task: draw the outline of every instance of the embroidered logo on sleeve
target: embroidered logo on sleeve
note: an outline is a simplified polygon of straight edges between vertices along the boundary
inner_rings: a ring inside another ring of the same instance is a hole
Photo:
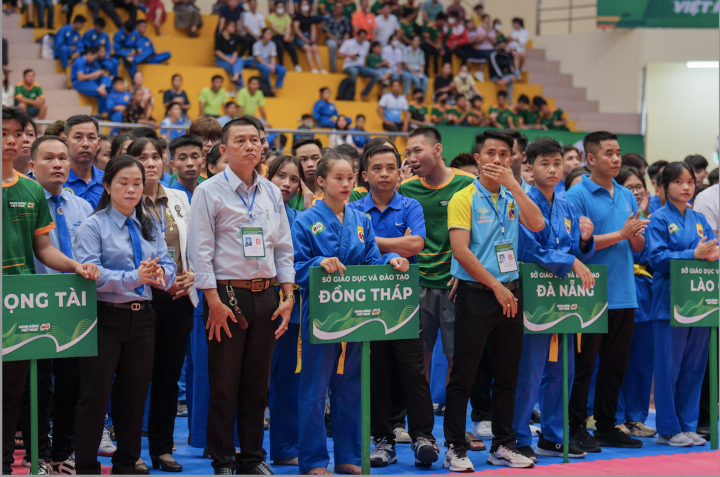
[[[314,223],[311,226],[311,230],[314,235],[316,235],[321,232],[325,230],[326,230],[326,228],[322,222],[319,221]]]

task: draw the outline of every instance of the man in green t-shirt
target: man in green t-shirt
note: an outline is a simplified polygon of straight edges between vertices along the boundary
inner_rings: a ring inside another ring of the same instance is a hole
[[[221,116],[221,107],[226,101],[226,90],[222,88],[223,82],[223,77],[219,75],[215,75],[212,79],[212,86],[203,88],[201,91],[199,98],[199,115],[217,118]]]
[[[558,108],[553,111],[552,112],[544,99],[540,110],[541,114],[540,124],[543,126],[543,129],[552,130],[558,130],[569,131],[569,128],[566,126],[567,120],[566,116],[563,110]]]
[[[528,106],[528,108],[523,111],[522,116],[524,127],[530,129],[543,129],[543,128],[539,121],[540,119],[540,110],[543,102],[544,102],[543,98],[539,96],[535,96],[532,101]]]
[[[511,116],[512,112],[507,106],[508,92],[502,90],[497,93],[497,103],[490,108],[489,113],[489,122],[491,127],[503,129],[508,128],[508,118]]]
[[[32,69],[28,69],[23,72],[23,81],[17,84],[15,88],[15,105],[27,112],[31,118],[45,119],[47,111],[47,106],[42,89],[39,84],[35,83],[35,73]]]
[[[343,2],[343,16],[350,20],[351,20],[352,16],[357,10],[356,0],[335,0]]]
[[[425,219],[427,232],[425,248],[417,257],[421,275],[420,292],[420,316],[423,332],[425,369],[429,380],[430,363],[439,330],[441,335],[443,350],[448,362],[448,377],[452,366],[452,361],[454,342],[454,326],[455,312],[451,289],[455,289],[455,281],[450,274],[450,266],[452,253],[447,225],[447,205],[455,193],[471,184],[475,177],[458,169],[448,168],[442,155],[443,151],[440,134],[436,129],[428,127],[419,127],[409,133],[407,143],[407,161],[413,169],[415,176],[403,182],[399,189],[400,194],[418,200],[422,206]]]
[[[442,29],[446,19],[445,13],[440,12],[434,21],[425,24],[422,29],[423,42],[421,47],[425,54],[425,74],[429,75],[430,64],[434,64],[434,71],[437,76],[439,72],[438,62],[439,58],[445,54],[443,43]]]
[[[77,273],[88,279],[99,279],[98,267],[93,264],[80,264],[53,246],[49,233],[55,227],[44,191],[40,185],[15,171],[12,166],[22,146],[24,130],[30,117],[20,108],[3,106],[2,125],[2,225],[3,229],[2,252],[2,276],[35,274],[35,259],[50,268],[67,273]],[[25,386],[30,361],[9,361],[3,363],[3,474],[10,474],[14,450],[13,444],[20,409],[19,401]],[[41,461],[40,469],[49,473],[49,467]]]
[[[238,94],[236,102],[237,102],[238,108],[237,116],[239,117],[244,115],[255,116],[258,109],[261,117],[267,122],[267,119],[264,107],[265,102],[263,93],[260,89],[260,77],[256,76],[249,79],[247,87],[242,89]]]

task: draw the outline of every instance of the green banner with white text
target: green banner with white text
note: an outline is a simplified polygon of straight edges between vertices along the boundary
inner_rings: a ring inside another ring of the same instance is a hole
[[[720,319],[718,291],[718,261],[710,262],[702,260],[673,260],[671,264],[670,276],[671,290],[670,296],[671,318],[671,325],[679,327],[719,327]]]
[[[419,276],[418,265],[410,265],[408,272],[399,272],[390,265],[370,265],[348,266],[341,277],[338,272],[329,275],[322,267],[311,267],[310,272],[310,317],[312,325],[310,339],[311,343],[355,342],[417,338],[419,334]]]
[[[595,280],[595,286],[585,291],[579,277],[571,270],[563,280],[537,264],[520,263],[520,286],[523,292],[524,306],[524,334],[559,333],[608,333],[607,267],[603,265],[587,265]]]
[[[49,274],[47,275],[5,275],[2,279],[2,349],[3,361],[91,356],[97,355],[97,326],[96,281],[88,280],[76,274]]]
[[[597,26],[604,29],[612,28],[719,28],[718,13],[720,9],[720,2],[716,0],[597,0]]]

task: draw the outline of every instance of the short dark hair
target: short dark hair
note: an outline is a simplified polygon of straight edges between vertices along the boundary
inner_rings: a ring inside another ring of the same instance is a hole
[[[29,115],[22,109],[17,107],[13,107],[3,106],[2,109],[3,113],[2,116],[2,120],[5,121],[15,120],[19,122],[23,130],[25,129],[30,119]]]
[[[36,136],[37,138],[37,133],[38,133],[37,129],[37,125],[33,118],[31,116],[28,121],[28,124],[31,125]]]
[[[241,126],[251,126],[258,130],[258,137],[260,132],[255,123],[248,118],[248,116],[241,116],[243,117],[236,118],[226,123],[222,130],[221,137],[221,141],[223,145],[227,145],[227,141],[229,132],[232,127]]]
[[[705,170],[708,166],[708,161],[701,155],[689,155],[682,161],[689,165],[695,170]]]
[[[512,19],[512,23],[519,23],[522,29],[523,27],[524,29],[524,22],[522,18],[516,17]]]
[[[331,149],[337,153],[348,157],[354,161],[358,161],[357,160],[359,156],[358,150],[354,147],[347,144],[341,144]]]
[[[533,105],[539,108],[540,108],[547,102],[540,96],[535,96],[534,98],[533,96],[532,103]]]
[[[132,20],[128,20],[124,22],[123,27],[126,31],[132,31],[135,29],[136,25],[136,23]]]
[[[241,117],[252,123],[258,130],[258,132],[265,132],[264,126],[262,122],[257,118],[255,116],[249,115],[244,115]]]
[[[584,137],[583,142],[583,146],[586,153],[595,154],[600,147],[602,141],[611,140],[617,141],[618,137],[617,135],[606,131],[597,131],[589,134]]]
[[[362,159],[363,165],[363,169],[367,172],[371,158],[377,154],[386,153],[386,152],[391,153],[395,156],[397,163],[397,167],[400,168],[401,164],[401,159],[399,154],[395,148],[385,145],[378,145],[371,148],[364,152]]]
[[[511,136],[518,145],[521,152],[525,152],[528,144],[528,138],[517,130],[511,128],[507,128],[504,132]]]
[[[647,168],[647,172],[648,176],[651,180],[655,180],[657,176],[661,171],[670,162],[663,160],[658,160],[652,164]]]
[[[163,153],[168,150],[168,144],[166,140],[161,136],[156,139]]]
[[[34,161],[37,156],[37,152],[39,148],[40,144],[50,141],[57,141],[66,146],[67,149],[67,144],[58,137],[54,136],[44,135],[34,141],[31,147],[30,154],[32,160]]]
[[[99,133],[98,122],[95,118],[87,115],[75,115],[68,118],[65,122],[64,127],[64,132],[69,138],[71,129],[75,126],[80,124],[87,123],[92,123],[95,127],[97,133]]]
[[[319,139],[309,138],[304,138],[300,140],[293,143],[292,150],[292,155],[295,156],[297,155],[297,150],[301,147],[310,144],[314,144],[322,151],[323,147],[321,142]]]
[[[501,90],[497,92],[497,97],[502,97],[500,96],[507,98],[508,96],[508,94],[506,90]]]
[[[91,47],[85,49],[85,54],[97,54],[99,50],[99,47]]]
[[[256,81],[261,84],[262,82],[262,80],[260,76],[253,76],[248,79],[248,84],[253,81]]]
[[[524,94],[523,94],[518,97],[517,102],[518,103],[530,104],[530,101],[528,96]]]
[[[709,173],[707,178],[709,183],[711,186],[718,183],[720,180],[720,171],[717,167]]]
[[[25,69],[22,74],[23,78],[26,74],[30,73],[34,73],[34,70],[32,69]]]
[[[356,37],[360,35],[360,34],[364,34],[367,35],[367,30],[363,29],[359,29],[356,34]]]
[[[101,17],[96,17],[98,18],[94,19],[94,26],[101,28],[105,28],[106,27],[106,23],[104,19]]]
[[[586,166],[581,166],[574,169],[566,176],[565,181],[565,191],[569,190],[573,181],[578,177],[583,175],[590,174],[590,169]]]
[[[319,90],[319,92],[322,96],[323,92],[328,91],[329,93],[330,89],[327,87],[321,87]]]
[[[46,127],[44,135],[49,136],[54,136],[59,137],[60,133],[64,131],[64,121],[59,120]]]
[[[441,135],[439,131],[435,128],[422,126],[412,130],[408,135],[408,140],[413,137],[419,136],[423,136],[431,145],[434,145],[441,142]]]
[[[145,24],[147,23],[146,20],[142,19],[136,21],[136,26],[140,24]]]
[[[447,15],[443,12],[439,12],[436,16],[436,21],[439,20],[445,20],[447,19]]]
[[[364,121],[366,119],[364,114],[358,114],[356,117],[356,124],[357,122],[361,117]]]
[[[624,186],[624,183],[632,176],[637,177],[641,182],[644,188],[647,189],[645,179],[640,173],[638,169],[632,166],[623,166],[620,170],[615,180],[619,185]]]
[[[236,101],[229,101],[225,103],[223,107],[226,109],[231,106],[236,106],[238,105],[234,102]]]
[[[473,154],[469,153],[461,153],[450,161],[449,167],[454,168],[460,168],[466,166],[477,166],[477,162],[475,159]]]
[[[79,14],[73,18],[72,24],[73,23],[85,23],[87,20],[83,15]]]
[[[198,147],[202,155],[203,147],[203,143],[202,139],[198,136],[193,134],[187,134],[179,137],[171,141],[168,147],[171,155],[174,159],[177,148],[188,146],[194,146]]]
[[[562,159],[562,146],[554,139],[547,137],[539,137],[530,142],[526,150],[527,163],[532,166],[538,156],[543,156],[558,153]]]
[[[117,76],[112,79],[112,85],[116,85],[114,84],[118,82],[123,82],[124,84],[124,79],[121,77]]]
[[[688,171],[694,181],[696,180],[695,173],[692,165],[684,161],[680,162],[670,162],[662,171],[659,180],[657,181],[666,191],[669,184],[680,176],[684,170]]]
[[[575,146],[571,145],[566,145],[562,146],[562,152],[563,158],[567,153],[571,151],[575,151],[578,155],[580,155],[580,151]]]
[[[490,139],[494,139],[502,141],[506,143],[511,151],[513,147],[515,139],[511,135],[504,131],[489,129],[477,135],[476,136],[476,151],[474,152],[480,153],[482,147],[486,141]]]
[[[154,129],[147,127],[141,127],[139,128],[133,128],[127,133],[129,138],[138,138],[142,137],[156,139],[158,138],[157,134]]]
[[[214,75],[211,79],[211,83],[215,81],[217,79],[223,80],[224,81],[223,77],[220,75]]]
[[[640,154],[634,152],[630,152],[622,155],[622,166],[635,168],[638,171],[643,168],[646,168],[648,164],[645,160]]]
[[[123,144],[128,140],[133,140],[127,133],[121,133],[112,140],[110,152],[110,157],[111,159],[118,155],[119,155],[121,149]]]

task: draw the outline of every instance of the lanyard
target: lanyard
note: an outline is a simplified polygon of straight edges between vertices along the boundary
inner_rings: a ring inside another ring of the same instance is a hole
[[[244,205],[248,208],[249,212],[249,218],[252,219],[252,208],[253,208],[256,195],[258,187],[256,185],[254,193],[252,198],[251,205],[248,207],[246,202],[239,192],[237,190],[235,191],[242,201]],[[223,172],[224,176],[228,182],[229,184],[229,180],[225,171]]]
[[[493,201],[489,197],[484,194],[476,182],[474,182],[476,189],[481,196],[486,199],[496,216],[499,222],[501,222],[501,230],[502,238],[504,241],[505,229],[505,221],[507,217],[507,200],[505,200],[504,205],[503,216],[502,221],[497,213],[497,209]],[[498,192],[498,200],[500,198]]]
[[[161,223],[157,220],[153,214],[150,214],[153,218],[156,223],[161,227],[161,231],[164,237],[165,229],[165,221],[164,210],[164,206],[161,202],[161,219],[162,223]]]

